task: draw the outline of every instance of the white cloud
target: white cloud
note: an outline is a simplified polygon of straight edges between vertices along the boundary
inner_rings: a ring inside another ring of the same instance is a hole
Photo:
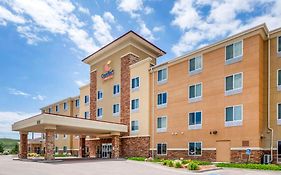
[[[6,25],[7,21],[19,24],[21,24],[25,23],[25,19],[23,17],[16,15],[12,14],[10,11],[5,8],[1,6],[0,7],[0,23],[1,21],[2,25]]]
[[[135,18],[133,17],[138,17],[139,15],[139,11],[143,9],[144,8],[143,5],[143,1],[141,0],[118,0],[117,2],[118,6],[118,10],[121,11],[129,13],[131,16],[131,17]]]
[[[153,27],[152,31],[155,32],[162,32],[166,29],[165,28],[164,26],[157,26]]]
[[[94,15],[93,17],[92,15],[92,20],[94,24],[93,23],[94,35],[95,37],[101,45],[103,45],[107,44],[113,40],[113,38],[111,34],[111,27],[109,23],[105,21],[102,17],[98,15]]]
[[[144,13],[148,15],[149,14],[153,13],[154,11],[154,9],[150,7],[146,6],[148,7],[144,7]]]
[[[90,15],[90,12],[88,8],[83,7],[78,4],[78,10],[82,13],[89,15]]]
[[[76,85],[80,87],[88,84],[90,82],[88,81],[77,80],[75,81],[74,81]]]
[[[46,96],[41,95],[37,95],[32,97],[33,100],[37,100],[42,101],[46,99]]]
[[[39,37],[36,33],[37,32],[32,32],[35,30],[30,28],[32,27],[28,26],[19,26],[18,25],[17,30],[20,34],[20,36],[25,38],[27,39],[27,43],[32,45],[32,44],[36,45],[38,42],[47,41],[48,41],[48,38],[44,36]]]
[[[174,17],[174,18],[171,24],[178,27],[183,32],[177,44],[173,44],[172,50],[176,55],[180,55],[184,53],[195,49],[199,47],[215,41],[218,39],[223,38],[240,31],[266,22],[270,28],[274,28],[280,25],[281,13],[281,1],[269,0],[268,1],[262,0],[222,0],[218,1],[204,0],[177,0],[170,12]],[[256,10],[258,4],[260,6],[265,6],[271,3],[268,7],[272,8],[265,11],[258,15],[247,15],[247,19],[240,20],[241,14],[250,14]],[[202,7],[206,7],[210,8],[210,12],[202,11]]]
[[[105,20],[111,23],[115,23],[115,17],[113,16],[111,12],[105,12],[103,15],[104,20]]]
[[[19,96],[25,96],[26,97],[31,95],[27,93],[20,90],[19,90],[12,88],[8,88],[9,94]]]
[[[155,40],[155,38],[152,32],[146,25],[143,21],[141,21],[139,22],[140,28],[140,34],[144,36],[146,38],[150,40]]]

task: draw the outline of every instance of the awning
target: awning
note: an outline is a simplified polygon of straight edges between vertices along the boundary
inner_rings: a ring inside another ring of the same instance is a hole
[[[12,130],[14,131],[29,132],[33,132],[44,133],[46,129],[54,129],[55,133],[66,134],[77,134],[77,135],[81,134],[89,135],[110,134],[124,132],[128,132],[128,126],[123,124],[103,121],[98,121],[86,119],[78,118],[73,118],[75,117],[53,114],[49,114],[43,113],[14,123],[12,126]]]

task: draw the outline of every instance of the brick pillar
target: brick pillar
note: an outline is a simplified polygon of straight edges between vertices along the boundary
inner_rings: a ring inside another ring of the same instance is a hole
[[[28,143],[28,133],[26,132],[20,132],[20,151],[19,155],[18,155],[20,159],[27,159]]]
[[[128,132],[125,134],[123,135],[129,135],[130,125],[130,80],[130,70],[129,66],[139,61],[140,59],[132,54],[129,54],[121,58],[121,113],[120,122],[127,125],[128,127]]]
[[[80,136],[79,139],[79,150],[78,155],[80,158],[85,157],[85,150],[86,152],[85,148],[86,140],[85,142],[85,137],[84,136]]]
[[[97,140],[88,140],[86,143],[86,144],[89,148],[89,156],[92,158],[96,158],[97,157],[96,152],[97,151],[96,148],[97,144]]]
[[[54,154],[54,149],[55,145],[54,140],[55,142],[55,134],[54,130],[48,129],[47,128],[45,132],[46,134],[45,149],[46,149],[45,152],[45,160],[53,160],[55,159]]]
[[[90,73],[90,81],[91,79],[90,84],[90,119],[92,120],[96,120],[96,100],[97,96],[96,98],[97,92],[97,71],[95,70]]]
[[[112,158],[116,159],[119,158],[120,152],[120,139],[119,135],[116,135],[112,136]]]

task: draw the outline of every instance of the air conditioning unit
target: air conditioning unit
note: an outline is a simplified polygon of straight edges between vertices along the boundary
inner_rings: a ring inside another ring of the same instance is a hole
[[[263,157],[263,164],[270,164],[271,159],[271,155],[269,154],[265,154]]]

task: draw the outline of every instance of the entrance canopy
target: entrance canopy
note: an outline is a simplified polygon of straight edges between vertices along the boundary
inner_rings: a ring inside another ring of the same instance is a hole
[[[86,119],[78,118],[74,118],[74,117],[55,114],[51,114],[43,113],[14,123],[12,126],[12,130],[14,131],[29,132],[33,132],[44,133],[46,129],[51,129],[55,130],[55,133],[66,134],[74,134],[89,135],[110,134],[124,132],[128,131],[127,125],[116,123],[101,121],[97,121]]]

